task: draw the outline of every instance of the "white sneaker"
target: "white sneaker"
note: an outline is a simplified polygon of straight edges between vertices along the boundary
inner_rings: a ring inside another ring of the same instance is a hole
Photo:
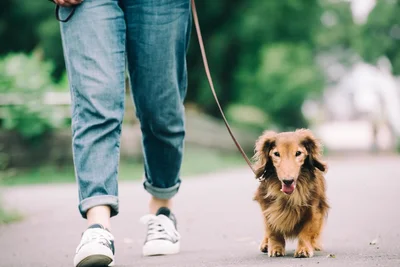
[[[180,236],[177,231],[177,227],[176,218],[168,208],[161,207],[158,211],[156,215],[151,214],[143,216],[141,219],[142,223],[147,224],[147,234],[145,242],[143,246],[143,256],[167,255],[179,253],[180,249]]]
[[[114,238],[112,234],[102,226],[97,224],[91,226],[83,233],[80,244],[78,245],[74,259],[74,267],[95,267],[114,266],[114,255],[115,251],[114,246]]]

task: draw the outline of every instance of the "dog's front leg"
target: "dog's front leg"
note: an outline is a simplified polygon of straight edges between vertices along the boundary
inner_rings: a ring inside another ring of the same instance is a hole
[[[268,253],[269,257],[281,257],[285,255],[285,239],[283,235],[279,233],[271,231],[268,228]]]
[[[294,255],[294,257],[299,258],[306,258],[313,257],[314,252],[313,243],[313,238],[315,230],[315,221],[311,220],[305,224],[302,230],[299,234],[298,239],[298,245]]]
[[[262,241],[260,245],[260,251],[264,253],[268,253],[269,258],[270,257],[280,257],[285,255],[285,240],[283,236],[281,234],[273,232],[269,226],[268,222],[267,221],[265,216],[264,218],[264,236]]]
[[[268,253],[268,240],[269,230],[267,221],[265,215],[264,217],[264,236],[262,241],[261,242],[260,247],[260,251],[263,253]]]

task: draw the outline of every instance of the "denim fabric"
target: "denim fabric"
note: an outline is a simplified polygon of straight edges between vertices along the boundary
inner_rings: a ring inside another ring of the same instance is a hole
[[[98,205],[110,205],[113,217],[118,214],[118,168],[119,162],[121,125],[124,113],[125,68],[127,62],[134,101],[143,134],[142,145],[144,155],[145,189],[153,196],[163,199],[170,199],[178,192],[180,184],[180,169],[182,161],[185,134],[184,101],[187,85],[186,56],[189,40],[191,25],[190,0],[86,0],[77,7],[74,15],[67,23],[61,23],[62,41],[72,100],[72,115],[73,151],[76,177],[79,185],[80,212],[85,219],[88,209]],[[61,18],[66,17],[70,11],[69,7],[60,9]]]

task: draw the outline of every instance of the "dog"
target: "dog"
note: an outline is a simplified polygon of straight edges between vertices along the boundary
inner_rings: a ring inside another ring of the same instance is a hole
[[[298,238],[298,244],[294,254],[295,258],[305,258],[312,257],[315,251],[322,250],[320,239],[322,230],[330,207],[327,200],[326,191],[326,183],[324,175],[327,171],[327,165],[321,158],[322,146],[309,129],[299,129],[293,132],[282,132],[266,131],[256,140],[253,166],[257,177],[262,179],[255,193],[254,200],[259,203],[264,221],[264,236],[260,245],[261,252],[266,253],[271,257],[280,257],[285,255],[285,240]]]

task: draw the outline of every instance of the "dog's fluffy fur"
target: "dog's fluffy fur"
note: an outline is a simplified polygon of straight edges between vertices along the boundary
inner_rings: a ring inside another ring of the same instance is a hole
[[[256,178],[265,178],[260,184],[255,194],[254,200],[258,202],[261,208],[264,220],[265,234],[259,249],[270,256],[285,256],[285,239],[298,238],[298,244],[294,257],[312,257],[315,250],[321,250],[320,236],[329,208],[327,200],[324,174],[327,169],[326,163],[321,160],[321,146],[310,130],[300,129],[293,132],[278,133],[270,131],[264,132],[256,142],[254,159],[255,163]],[[284,180],[293,180],[293,184],[285,187]]]

